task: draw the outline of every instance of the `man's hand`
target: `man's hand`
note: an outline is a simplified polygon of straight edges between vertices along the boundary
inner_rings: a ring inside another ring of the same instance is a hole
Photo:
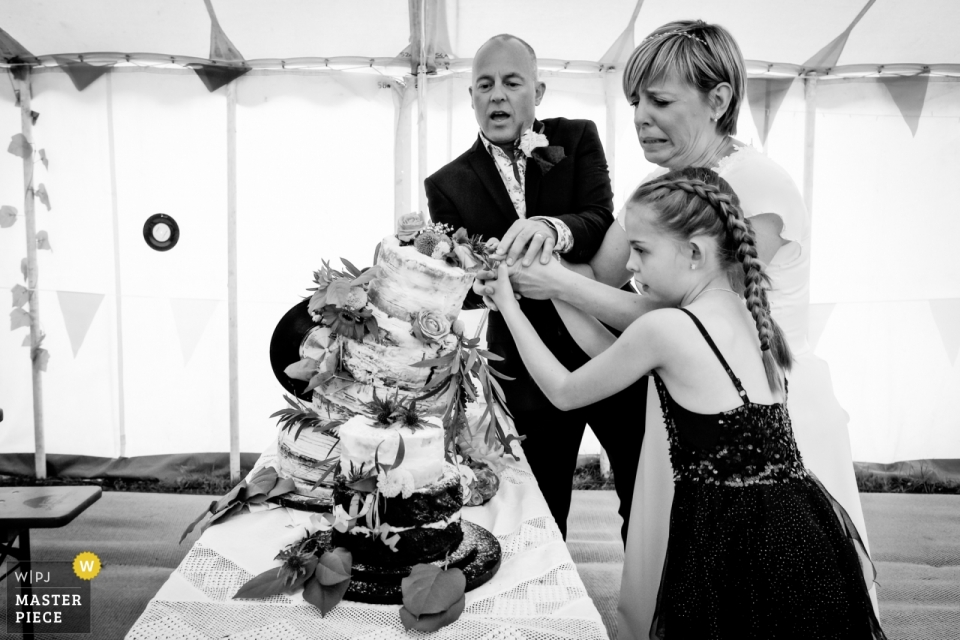
[[[538,253],[542,264],[547,264],[550,260],[557,241],[556,232],[547,224],[539,220],[522,219],[515,221],[497,244],[495,257],[499,259],[505,259],[507,265],[512,267],[523,254],[522,265],[529,266],[536,260]]]

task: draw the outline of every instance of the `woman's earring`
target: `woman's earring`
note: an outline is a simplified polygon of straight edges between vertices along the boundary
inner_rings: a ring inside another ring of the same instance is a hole
[[[695,270],[696,268],[696,264],[691,264],[691,267],[690,265],[691,270]]]

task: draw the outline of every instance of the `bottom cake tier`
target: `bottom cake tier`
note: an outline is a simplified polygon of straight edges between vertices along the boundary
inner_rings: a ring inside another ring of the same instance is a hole
[[[332,540],[333,547],[344,547],[351,551],[355,563],[386,567],[411,566],[415,564],[443,559],[449,552],[460,545],[463,535],[461,524],[462,492],[459,472],[453,465],[445,464],[443,474],[438,481],[416,490],[407,499],[400,496],[378,500],[376,513],[360,520],[347,532],[333,531]],[[338,474],[333,492],[333,503],[349,511],[353,498],[358,492],[346,486],[346,479]],[[399,538],[392,547],[384,541],[398,534]],[[385,532],[382,528],[384,523],[388,526]],[[367,494],[361,493],[361,501]]]

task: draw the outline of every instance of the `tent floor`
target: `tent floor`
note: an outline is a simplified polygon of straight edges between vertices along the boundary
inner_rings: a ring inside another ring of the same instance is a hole
[[[210,496],[109,492],[72,523],[61,529],[33,530],[31,547],[36,561],[71,561],[80,551],[94,551],[105,565],[100,575],[92,581],[92,637],[105,640],[122,639],[198,536],[195,532],[179,547],[176,542],[185,526],[210,503]],[[960,623],[960,511],[960,495],[862,494],[869,539],[878,572],[882,622],[890,640],[954,638]],[[569,521],[569,548],[589,592],[614,638],[622,556],[616,494],[611,491],[576,491]],[[6,582],[0,582],[0,621],[5,617]],[[0,638],[7,638],[4,627],[0,622]]]

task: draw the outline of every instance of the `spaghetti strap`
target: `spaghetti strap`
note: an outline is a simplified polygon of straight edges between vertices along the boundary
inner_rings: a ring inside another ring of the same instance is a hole
[[[716,345],[698,318],[691,312],[683,307],[678,309],[687,314],[692,320],[724,368],[737,390],[744,404],[750,403],[749,398],[738,377],[734,374]]]

